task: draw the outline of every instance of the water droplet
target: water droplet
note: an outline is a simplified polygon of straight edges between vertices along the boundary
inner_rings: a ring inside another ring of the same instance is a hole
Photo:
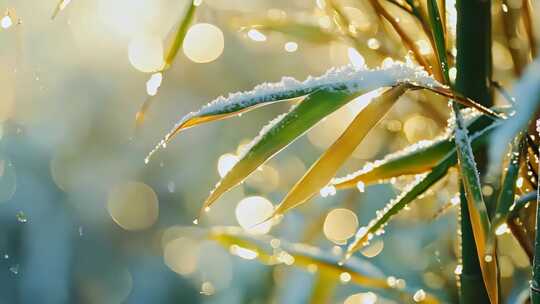
[[[298,44],[295,42],[290,41],[286,43],[285,43],[284,47],[285,51],[289,52],[290,53],[297,51],[298,47]]]
[[[485,262],[489,263],[493,261],[493,257],[492,256],[488,254],[487,256],[486,254],[484,258]]]
[[[7,254],[4,254],[4,259],[9,259],[9,254],[5,253]]]
[[[255,29],[250,29],[247,34],[250,39],[257,42],[262,42],[266,41],[267,37],[262,33],[259,31]]]
[[[342,272],[340,275],[340,280],[342,283],[346,283],[350,282],[352,278],[350,274],[351,273],[346,272]]]
[[[391,287],[395,287],[396,285],[396,283],[397,279],[393,276],[389,276],[386,281],[387,281],[387,284]]]
[[[365,190],[365,186],[364,182],[360,181],[356,184],[357,189],[361,192],[363,193]]]
[[[211,282],[207,281],[202,284],[200,293],[204,295],[205,295],[209,296],[214,294],[215,292],[215,288],[213,284]]]
[[[193,220],[193,224],[196,225],[198,225],[198,219],[197,218]]]
[[[502,224],[497,227],[495,231],[496,235],[501,235],[506,233],[509,232],[508,224],[504,223]]]
[[[19,272],[19,264],[16,264],[12,266],[8,269],[14,274],[17,275]]]
[[[521,188],[523,185],[523,181],[524,181],[523,177],[519,177],[516,182],[516,187]]]
[[[423,289],[419,289],[418,292],[417,290],[413,296],[413,300],[416,302],[420,302],[426,299],[426,294],[424,290]]]
[[[1,19],[0,24],[2,28],[6,29],[10,28],[13,24],[13,22],[11,16],[8,14],[7,14]]]
[[[28,219],[24,213],[25,212],[19,211],[16,215],[17,221],[21,223],[25,223],[29,220]]]
[[[454,271],[454,274],[457,275],[461,275],[462,273],[463,266],[461,265],[457,265]]]
[[[168,190],[170,193],[174,193],[175,191],[175,183],[172,181],[170,181],[167,186]]]

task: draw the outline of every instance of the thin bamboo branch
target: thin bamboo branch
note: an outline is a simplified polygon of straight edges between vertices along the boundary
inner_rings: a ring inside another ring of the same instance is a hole
[[[370,0],[371,4],[379,16],[382,16],[392,27],[397,33],[399,35],[407,49],[411,51],[415,59],[428,73],[433,74],[433,69],[429,63],[420,52],[419,47],[414,42],[407,34],[396,19],[376,0]]]
[[[532,9],[531,5],[530,0],[523,0],[523,6],[522,4],[523,14],[523,20],[524,24],[531,53],[531,57],[534,59],[536,57],[537,53],[537,49],[536,44],[533,27],[532,20]]]

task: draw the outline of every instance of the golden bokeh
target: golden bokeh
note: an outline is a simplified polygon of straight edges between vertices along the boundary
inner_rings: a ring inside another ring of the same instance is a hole
[[[262,223],[261,222],[271,216],[274,210],[272,203],[265,198],[260,196],[250,196],[252,197],[247,197],[241,200],[236,207],[235,212],[237,221],[240,226],[249,233],[258,234],[264,234],[270,231],[272,225],[271,221],[269,221]]]
[[[220,177],[224,177],[234,166],[238,161],[239,159],[237,155],[231,153],[228,153],[221,155],[218,160],[217,166],[217,170]]]
[[[154,224],[158,217],[159,211],[158,198],[152,188],[145,184],[140,182],[130,182],[115,186],[109,193],[107,205],[109,213],[115,223],[124,229],[132,231],[137,230],[142,230],[148,228]]]
[[[403,129],[407,139],[410,143],[414,143],[423,140],[431,139],[436,136],[439,132],[438,126],[434,120],[423,115],[415,114],[407,119],[404,124]]]
[[[224,47],[224,35],[220,28],[212,24],[206,23],[199,23],[192,26],[187,33],[183,45],[184,54],[192,61],[198,63],[207,63],[215,60],[223,53]]]
[[[373,304],[377,302],[377,296],[375,293],[371,292],[362,292],[364,293],[360,293],[354,294],[350,296],[345,300],[344,304]]]
[[[184,237],[180,237],[170,241],[165,245],[164,254],[164,260],[166,265],[172,270],[177,273],[181,275],[188,275],[192,273],[196,270],[197,266],[198,256],[199,252],[198,247],[198,242]]]
[[[279,185],[279,173],[276,169],[268,165],[264,165],[260,167],[260,169],[255,171],[246,179],[245,184],[250,187],[252,187],[264,193],[267,193],[275,190]]]
[[[355,234],[358,228],[359,223],[356,215],[351,210],[343,208],[337,208],[339,209],[334,209],[328,213],[323,226],[323,231],[326,238],[340,245]]]
[[[160,69],[164,65],[163,52],[163,45],[160,38],[148,34],[144,34],[135,37],[129,42],[128,51],[129,62],[138,70],[142,72],[154,72]]]
[[[361,249],[361,251],[360,251],[362,255],[368,258],[372,258],[380,254],[384,248],[384,241],[380,239],[372,241],[369,245],[368,245]]]

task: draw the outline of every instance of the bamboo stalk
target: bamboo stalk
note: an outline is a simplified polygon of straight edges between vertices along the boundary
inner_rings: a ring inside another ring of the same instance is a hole
[[[491,41],[491,0],[456,0],[457,18],[457,31],[456,35],[457,51],[456,63],[457,73],[455,89],[464,96],[480,102],[484,106],[489,108],[492,104],[491,75],[492,70]],[[465,195],[461,186],[461,218],[460,222],[461,230],[461,251],[462,269],[460,289],[460,297],[461,303],[490,303],[487,291],[483,281],[475,243]],[[482,150],[476,158],[480,172],[485,172],[486,166],[486,151]]]
[[[534,247],[534,255],[532,269],[532,279],[530,285],[531,302],[534,304],[540,304],[540,235],[539,231],[540,221],[540,181],[537,181],[537,191],[536,222],[536,229]],[[537,121],[536,123],[537,131],[540,127],[540,121]]]

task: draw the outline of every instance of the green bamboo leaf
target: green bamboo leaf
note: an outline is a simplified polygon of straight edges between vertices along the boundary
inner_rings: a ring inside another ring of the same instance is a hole
[[[171,66],[179,51],[179,50],[183,43],[187,32],[194,18],[197,7],[195,4],[196,1],[189,1],[189,6],[180,20],[178,27],[167,48],[164,55],[164,65],[161,70],[162,71],[166,70]]]
[[[59,13],[59,12],[63,10],[68,6],[71,1],[72,0],[60,0],[57,4],[55,8],[51,17],[51,19],[55,19]]]
[[[449,138],[445,137],[434,141],[423,141],[408,147],[401,151],[387,155],[383,159],[368,163],[362,169],[343,177],[336,178],[332,181],[332,185],[337,189],[344,189],[367,186],[371,184],[383,182],[394,177],[424,173],[430,170],[447,154],[453,149],[453,143]]]
[[[504,177],[497,201],[496,210],[493,219],[490,234],[489,232],[486,248],[486,255],[494,255],[495,241],[496,230],[502,225],[506,223],[511,212],[511,208],[514,203],[514,200],[516,188],[516,182],[519,175],[519,170],[523,154],[526,153],[523,135],[522,135],[515,138],[511,149],[507,167],[505,171],[506,173]]]
[[[161,77],[163,77],[163,73],[171,67],[183,43],[188,30],[194,19],[197,6],[194,1],[188,1],[189,5],[180,19],[177,29],[171,37],[164,52],[164,60],[163,65],[157,73],[161,73]],[[154,100],[154,96],[148,96],[136,115],[136,125],[139,126],[143,123],[147,112]]]
[[[341,165],[345,162],[368,133],[385,115],[398,99],[405,91],[405,86],[401,85],[389,89],[380,96],[374,99],[361,111],[357,115],[348,127],[341,135],[310,168],[306,173],[294,186],[278,206],[275,211],[275,215],[280,215],[293,208],[301,204],[317,193],[334,177]]]
[[[435,43],[436,51],[440,69],[441,69],[446,84],[450,84],[449,69],[446,52],[446,45],[445,41],[444,28],[442,24],[442,21],[437,2],[437,0],[428,0],[427,3],[428,9],[428,13],[430,21],[432,33]]]
[[[306,132],[323,118],[340,108],[356,96],[346,92],[332,91],[318,91],[308,96],[303,102],[294,107],[287,113],[278,117],[262,129],[259,135],[248,146],[245,153],[239,157],[241,158],[235,165],[216,186],[204,203],[203,210],[208,211],[211,205],[224,193],[241,182],[266,161]]]
[[[196,112],[192,112],[183,118],[173,129],[150,153],[145,161],[160,148],[165,146],[179,132],[189,127],[206,122],[222,119],[245,112],[262,105],[308,95],[298,106],[294,106],[290,112],[280,116],[262,129],[259,135],[247,147],[236,164],[217,185],[203,205],[203,210],[207,210],[221,195],[244,180],[251,173],[271,157],[307,131],[323,118],[335,111],[355,97],[364,93],[383,87],[400,85],[433,88],[442,86],[419,67],[398,62],[388,67],[377,69],[357,69],[350,65],[336,69],[332,69],[322,76],[315,78],[311,77],[302,83],[291,78],[284,78],[281,82],[273,84],[264,84],[257,87],[252,91],[231,94],[228,98],[219,98]]]
[[[428,174],[418,176],[416,182],[412,184],[399,196],[391,201],[386,207],[379,211],[377,217],[374,219],[365,227],[360,228],[354,241],[348,246],[346,258],[349,258],[352,254],[366,245],[374,236],[382,233],[382,229],[386,226],[391,218],[405,208],[409,204],[422,194],[438,181],[443,178],[450,167],[456,165],[457,161],[455,150],[451,150]],[[476,148],[483,143],[479,140],[474,141],[477,138],[484,138],[489,135],[496,126],[496,123],[477,133],[473,136],[473,147]]]
[[[398,62],[386,68],[368,69],[357,69],[350,65],[339,68],[332,68],[323,75],[318,77],[309,77],[303,82],[285,76],[280,82],[262,84],[249,91],[233,93],[226,97],[219,97],[197,111],[184,116],[150,153],[144,162],[148,162],[150,156],[159,149],[167,145],[172,138],[182,131],[199,124],[220,120],[244,113],[264,105],[306,96],[317,91],[328,91],[345,92],[349,94],[361,94],[381,87],[394,86],[402,83],[430,89],[438,88],[445,89],[441,85],[420,68],[409,64]]]
[[[378,213],[377,217],[370,222],[367,227],[360,228],[353,242],[348,246],[346,256],[347,259],[351,257],[353,253],[367,245],[372,238],[383,233],[383,229],[390,219],[427,190],[438,181],[442,179],[445,176],[448,169],[456,164],[456,158],[455,153],[449,153],[429,174],[417,176],[417,181],[409,186],[401,195],[394,199]]]
[[[366,186],[373,183],[377,183],[395,177],[423,173],[429,171],[443,159],[445,155],[455,150],[453,138],[448,133],[439,138],[429,141],[423,141],[408,147],[403,150],[388,155],[383,159],[366,164],[363,168],[356,172],[343,177],[334,179],[331,184],[337,189],[342,189],[353,188],[359,185]],[[484,114],[471,118],[468,127],[469,132],[473,134],[481,131],[495,122],[492,118]],[[482,136],[480,137],[474,137],[474,141],[484,141],[486,137]]]
[[[496,256],[489,255],[485,255],[486,249],[487,236],[491,228],[490,222],[486,206],[481,191],[481,186],[477,168],[472,151],[470,140],[457,104],[453,102],[453,107],[456,123],[454,135],[458,154],[461,179],[465,190],[469,215],[471,221],[474,239],[477,247],[477,251],[482,275],[490,300],[494,303],[498,303],[498,281],[497,277],[498,271],[497,267]]]

